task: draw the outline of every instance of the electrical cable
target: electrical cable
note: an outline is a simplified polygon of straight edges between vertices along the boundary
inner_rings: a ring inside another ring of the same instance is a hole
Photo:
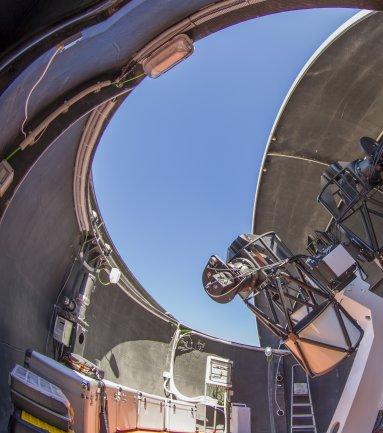
[[[175,384],[174,379],[174,371],[175,357],[178,344],[181,339],[185,336],[190,334],[194,334],[194,331],[189,331],[181,335],[180,323],[177,328],[173,336],[171,343],[170,361],[169,370],[169,377],[167,377],[163,385],[165,390],[169,395],[174,396],[178,399],[188,402],[198,403],[203,404],[210,406],[216,406],[216,400],[206,396],[188,397],[179,392]]]
[[[19,146],[9,154],[5,159],[6,161],[10,160],[13,156],[21,150],[21,147]]]
[[[37,135],[39,136],[36,136],[33,142],[34,145],[39,139],[40,139],[47,129],[49,125],[46,125],[44,129]]]
[[[210,293],[205,288],[206,294],[207,292],[209,296],[216,299],[219,299],[225,296],[226,296],[237,289],[245,280],[247,278],[243,278],[241,281],[232,288],[226,292],[222,293],[218,295],[214,295]]]
[[[134,299],[147,305],[151,310],[155,312],[155,314],[159,315],[163,318],[165,313],[152,305],[150,301],[143,296],[129,281],[125,279],[124,274],[122,274],[121,279],[118,284],[118,286]],[[97,230],[100,226],[93,227],[94,231],[98,236],[100,240],[102,238],[101,233]],[[169,321],[169,317],[166,317],[166,320]],[[134,90],[133,86],[130,90]],[[140,304],[145,308],[145,305]]]
[[[276,385],[278,373],[281,359],[282,359],[283,355],[280,355],[279,358],[277,366],[276,374],[275,379],[275,402],[277,407],[279,411],[282,411],[282,409],[279,404],[277,400],[277,385]]]
[[[143,73],[136,76],[123,81],[114,83],[116,87],[121,87],[125,84],[129,82],[130,82],[147,75],[144,73]]]
[[[55,51],[49,60],[43,71],[41,75],[32,87],[27,96],[24,109],[25,118],[24,119],[21,126],[21,131],[26,139],[27,135],[27,134],[24,129],[25,123],[27,122],[28,116],[28,107],[30,98],[32,94],[36,88],[42,80],[46,74],[55,57],[60,53],[63,51],[64,47],[59,46]]]
[[[16,346],[12,345],[12,344],[5,341],[0,340],[0,345],[6,346],[7,347],[13,350],[18,351],[24,353],[25,351],[25,350]]]
[[[280,406],[277,400],[277,379],[280,366],[280,363],[283,356],[286,356],[284,355],[279,355],[279,358],[276,371],[275,380],[275,402],[277,407],[279,411],[283,411],[284,412],[282,408]],[[278,351],[283,343],[283,342],[280,342],[278,346]]]
[[[62,294],[62,293],[66,286],[73,271],[75,263],[76,263],[78,258],[78,254],[77,254],[73,261],[71,266],[67,277],[58,294],[56,298],[55,305],[57,304]],[[54,313],[55,309],[53,308],[52,314],[50,320],[47,337],[46,340],[45,349],[45,353],[47,354],[50,335],[51,330],[54,316]],[[86,233],[85,239],[80,248],[79,252],[81,252],[85,244],[87,238],[87,234]]]
[[[106,269],[104,268],[102,268],[97,271],[97,276],[98,280],[102,285],[107,286],[111,284],[109,280],[109,282],[105,282],[101,280],[100,276],[100,272],[101,270],[105,270],[106,272]]]
[[[269,416],[270,428],[270,433],[276,433],[276,429],[274,415],[274,410],[272,398],[272,369],[273,371],[272,364],[272,358],[273,354],[270,355],[272,356],[266,356],[267,364],[267,381],[268,385],[267,389],[268,401]]]
[[[88,232],[86,232],[85,237],[80,249],[80,252],[83,252],[84,247],[86,243],[91,241],[91,239],[88,240],[90,241],[87,240],[88,236]]]
[[[46,74],[55,57],[63,51],[64,47],[58,47],[49,60],[41,75],[32,87],[27,96],[25,104],[24,112],[25,116],[21,126],[21,131],[25,138],[27,138],[27,133],[24,128],[28,118],[28,110],[29,102],[33,92],[42,80]],[[127,83],[135,80],[146,75],[147,74],[143,73],[136,76],[121,82],[115,82],[116,87],[121,87]],[[23,148],[19,146],[11,152],[11,153],[4,159],[8,161]],[[49,125],[47,125],[39,134],[34,140],[33,143],[37,142],[45,132]],[[133,90],[134,88],[127,90]]]

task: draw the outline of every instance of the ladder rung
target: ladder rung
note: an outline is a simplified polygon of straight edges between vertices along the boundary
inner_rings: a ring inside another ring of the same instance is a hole
[[[290,431],[292,432],[306,433],[308,432],[313,433],[317,433],[317,429],[314,427],[308,427],[301,429],[296,429],[294,426],[292,430]]]
[[[295,368],[298,367],[298,363],[292,366],[291,388],[290,417],[290,433],[317,433],[317,430],[310,390],[310,383],[307,373],[306,376],[306,380],[301,380],[299,381],[295,380]]]

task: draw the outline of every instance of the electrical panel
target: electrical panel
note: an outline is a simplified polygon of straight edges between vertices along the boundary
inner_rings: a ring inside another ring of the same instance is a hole
[[[69,347],[73,328],[73,323],[63,317],[58,315],[56,318],[53,334],[53,338],[60,343],[61,343],[65,346]]]
[[[232,361],[222,358],[212,356],[208,356],[207,359],[205,380],[206,384],[221,386],[226,388],[230,388],[232,386],[231,381],[231,377]]]

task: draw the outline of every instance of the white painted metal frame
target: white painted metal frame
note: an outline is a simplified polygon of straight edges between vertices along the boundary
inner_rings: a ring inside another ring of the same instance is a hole
[[[334,414],[327,433],[367,433],[372,432],[380,409],[382,409],[383,399],[383,375],[381,375],[383,354],[383,298],[371,292],[368,284],[359,277],[347,286],[344,290],[336,295],[337,299],[350,315],[356,319],[364,331],[364,335],[362,339],[342,395]]]

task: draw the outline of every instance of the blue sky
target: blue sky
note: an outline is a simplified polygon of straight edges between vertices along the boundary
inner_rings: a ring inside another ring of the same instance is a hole
[[[312,53],[324,40],[356,11],[341,9],[321,9],[284,13],[257,19],[224,30],[196,43],[194,55],[157,80],[146,79],[128,98],[111,121],[102,139],[94,161],[93,171],[96,193],[105,222],[120,253],[145,288],[175,317],[189,326],[226,339],[258,345],[258,337],[254,318],[238,299],[227,305],[217,304],[206,295],[201,284],[202,271],[210,254],[217,253],[224,257],[228,246],[236,236],[251,230],[252,210],[258,172],[267,138],[279,108],[291,84]]]

